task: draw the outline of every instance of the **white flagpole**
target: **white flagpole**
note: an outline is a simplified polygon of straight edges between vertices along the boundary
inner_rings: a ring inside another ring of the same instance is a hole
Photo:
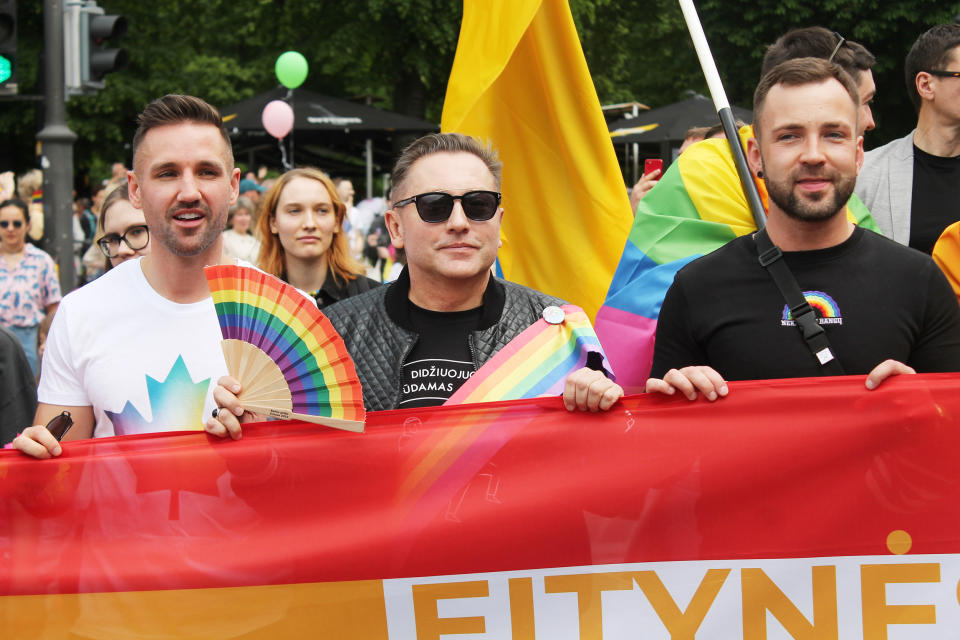
[[[758,229],[762,229],[765,225],[766,215],[743,149],[732,112],[699,18],[692,0],[678,0],[682,11],[714,103],[731,149],[740,178],[741,184],[748,201]]]

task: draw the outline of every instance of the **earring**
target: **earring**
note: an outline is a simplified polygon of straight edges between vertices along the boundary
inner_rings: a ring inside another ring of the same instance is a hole
[[[762,170],[758,170],[756,173],[757,177],[761,179],[763,178],[763,172]]]

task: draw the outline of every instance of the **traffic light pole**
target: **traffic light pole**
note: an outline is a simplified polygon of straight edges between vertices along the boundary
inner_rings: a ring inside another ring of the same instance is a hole
[[[60,285],[64,294],[72,290],[76,283],[74,258],[73,221],[73,145],[78,136],[69,129],[67,122],[64,85],[63,16],[62,0],[44,0],[45,70],[45,125],[36,137],[42,144],[41,165],[43,169],[43,200],[45,220],[44,248],[55,257],[59,270]]]

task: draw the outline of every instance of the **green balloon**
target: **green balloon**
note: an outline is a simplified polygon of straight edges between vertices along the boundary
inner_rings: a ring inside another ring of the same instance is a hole
[[[287,51],[278,57],[275,66],[275,70],[276,76],[280,83],[289,89],[293,89],[299,86],[305,81],[308,71],[308,64],[306,58],[298,52],[294,51]]]

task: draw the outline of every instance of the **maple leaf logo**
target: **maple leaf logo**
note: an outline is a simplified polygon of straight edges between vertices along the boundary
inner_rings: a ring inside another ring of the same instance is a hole
[[[124,435],[180,429],[202,429],[204,419],[203,410],[210,377],[194,383],[182,357],[180,354],[163,381],[158,380],[147,375],[146,379],[152,419],[147,420],[128,399],[119,413],[104,411],[114,425],[115,435]]]

